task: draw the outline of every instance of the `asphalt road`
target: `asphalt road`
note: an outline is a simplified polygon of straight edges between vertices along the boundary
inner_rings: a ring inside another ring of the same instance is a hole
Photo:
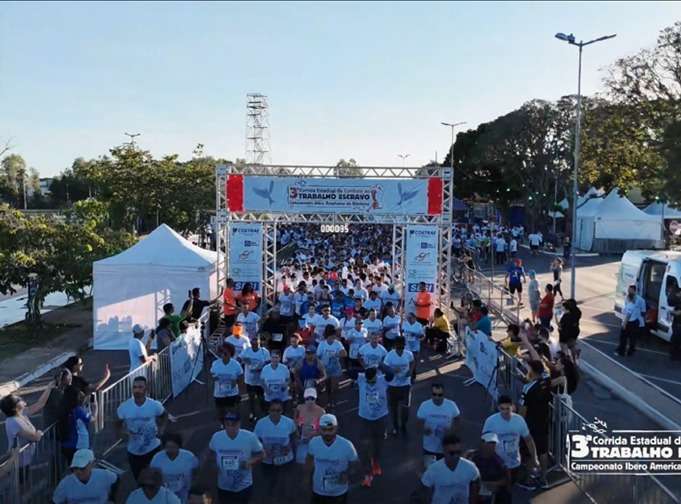
[[[620,256],[577,257],[577,270],[576,295],[582,314],[580,339],[584,340],[630,369],[646,378],[681,401],[681,365],[669,359],[669,343],[653,335],[645,336],[639,340],[637,353],[630,357],[620,357],[613,354],[619,342],[620,321],[614,314],[614,296]],[[523,261],[526,271],[535,270],[541,285],[553,280],[549,268],[553,257],[545,254],[532,256],[522,247],[519,256]],[[571,274],[568,267],[563,274],[562,289],[569,298]],[[495,275],[501,282],[502,274],[497,267]],[[492,271],[488,266],[483,269],[486,275],[491,275]]]

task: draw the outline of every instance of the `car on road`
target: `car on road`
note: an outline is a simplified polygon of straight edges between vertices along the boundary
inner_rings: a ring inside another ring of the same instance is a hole
[[[668,304],[667,294],[671,288],[681,286],[681,252],[667,251],[633,250],[625,252],[622,257],[619,270],[617,274],[617,283],[614,310],[618,318],[622,318],[622,310],[628,286],[633,284],[637,286],[637,291],[645,299],[647,308],[646,321],[652,333],[666,341],[670,341],[672,332],[671,326],[672,322],[671,308]]]

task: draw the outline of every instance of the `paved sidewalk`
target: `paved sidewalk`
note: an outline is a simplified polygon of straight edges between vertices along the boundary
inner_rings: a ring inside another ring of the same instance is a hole
[[[0,396],[4,396],[63,363],[72,354],[85,351],[91,346],[92,330],[92,309],[90,304],[76,303],[55,310],[45,314],[42,319],[49,324],[68,324],[78,326],[67,330],[61,335],[46,342],[44,346],[36,346],[18,354],[0,361]]]

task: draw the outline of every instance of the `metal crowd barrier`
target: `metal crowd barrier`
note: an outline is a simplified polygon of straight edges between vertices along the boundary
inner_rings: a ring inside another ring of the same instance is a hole
[[[48,501],[54,489],[67,470],[67,463],[61,452],[60,445],[56,432],[56,426],[53,424],[43,431],[43,435],[40,441],[28,444],[22,447],[11,449],[0,463],[0,503],[17,504],[43,504]]]
[[[93,447],[97,457],[105,457],[119,441],[114,424],[117,420],[116,411],[120,404],[132,396],[132,388],[134,377],[143,376],[147,379],[147,396],[165,403],[172,395],[172,389],[169,346],[156,353],[157,359],[142,365],[107,387],[97,392],[97,400],[98,406]]]
[[[654,504],[664,504],[681,503],[681,499],[675,495],[655,476],[579,474],[570,471],[567,460],[567,434],[571,431],[581,431],[589,422],[559,395],[554,395],[552,400],[549,430],[549,453],[554,462],[564,471],[592,502],[618,502]],[[515,306],[511,309],[503,301],[503,295],[497,293],[504,288],[497,287],[481,273],[467,269],[466,274],[467,288],[476,295],[507,323],[518,323],[520,319],[519,307]],[[523,382],[518,360],[500,348],[498,357],[497,382],[499,392],[510,395],[516,405],[522,391]]]
[[[564,398],[559,395],[554,395],[551,406],[552,418],[549,434],[549,452],[555,463],[561,467],[592,502],[623,502],[654,504],[665,504],[680,503],[681,499],[673,494],[658,478],[652,475],[637,476],[631,475],[578,474],[571,471],[567,459],[567,434],[571,431],[584,431],[585,426],[591,423],[568,404]],[[606,438],[607,434],[600,434],[594,431],[588,433]]]

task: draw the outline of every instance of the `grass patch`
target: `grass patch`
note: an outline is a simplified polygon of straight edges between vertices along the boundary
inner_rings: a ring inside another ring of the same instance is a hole
[[[12,357],[20,353],[33,347],[46,345],[49,342],[71,329],[81,327],[81,324],[65,323],[43,323],[41,327],[33,327],[23,322],[0,328],[0,360]]]

